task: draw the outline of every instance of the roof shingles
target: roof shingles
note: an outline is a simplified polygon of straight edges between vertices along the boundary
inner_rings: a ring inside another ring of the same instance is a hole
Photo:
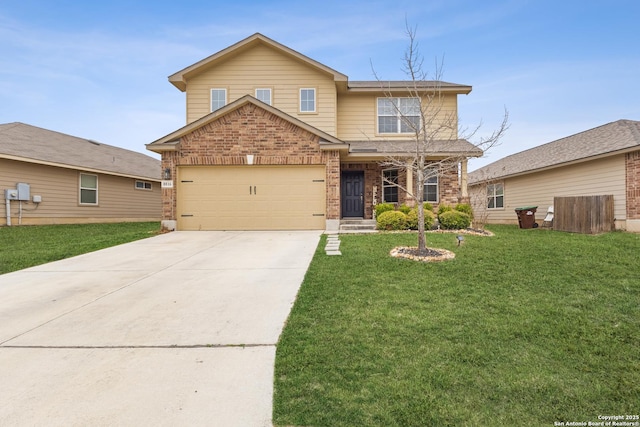
[[[611,154],[636,147],[640,150],[640,121],[619,120],[586,131],[511,155],[485,166],[469,174],[469,184],[480,182],[488,179],[492,180],[531,172],[542,169],[559,166],[568,163],[587,160],[594,157]]]
[[[144,154],[49,130],[17,122],[0,125],[0,157],[6,156],[77,169],[99,171],[104,173],[157,180],[161,179],[161,161]]]

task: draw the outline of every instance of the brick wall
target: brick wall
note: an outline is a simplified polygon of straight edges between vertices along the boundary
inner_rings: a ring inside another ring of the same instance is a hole
[[[627,219],[640,219],[640,151],[630,153],[626,154],[626,207]]]
[[[176,166],[215,165],[247,165],[247,155],[254,155],[253,165],[327,165],[327,219],[339,219],[339,151],[320,151],[319,137],[253,104],[248,104],[182,137],[176,152],[165,152],[162,156],[162,168],[171,168],[174,181],[176,179]],[[176,220],[176,184],[173,189],[163,189],[163,219]]]

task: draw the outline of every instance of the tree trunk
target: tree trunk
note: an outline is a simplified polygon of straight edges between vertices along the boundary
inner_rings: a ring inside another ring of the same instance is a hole
[[[423,201],[424,197],[425,169],[425,159],[423,155],[418,156],[418,167],[416,171],[416,180],[415,199],[417,204],[418,228],[418,251],[426,251],[426,236],[424,224],[424,205]]]

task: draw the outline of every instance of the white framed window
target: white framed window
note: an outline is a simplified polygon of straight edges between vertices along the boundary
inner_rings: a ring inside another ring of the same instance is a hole
[[[227,90],[224,88],[211,88],[211,112],[215,111],[225,106],[227,102]]]
[[[147,181],[136,180],[135,183],[135,189],[144,190],[152,190],[152,183]]]
[[[257,88],[255,91],[255,98],[269,105],[272,105],[272,92],[271,88]]]
[[[80,192],[79,203],[82,205],[98,205],[98,175],[87,174],[81,173],[79,179],[79,188]]]
[[[377,98],[377,114],[378,134],[399,133],[413,133],[420,128],[420,98],[399,98]]]
[[[398,169],[387,169],[383,171],[383,180],[382,184],[383,192],[383,203],[398,203]]]
[[[487,209],[504,209],[504,187],[502,183],[497,183],[495,184],[487,184]]]
[[[438,170],[434,168],[430,168],[425,171],[425,175],[426,177],[424,186],[423,201],[433,203],[438,203],[439,187]]]
[[[300,112],[316,112],[316,88],[300,88]]]

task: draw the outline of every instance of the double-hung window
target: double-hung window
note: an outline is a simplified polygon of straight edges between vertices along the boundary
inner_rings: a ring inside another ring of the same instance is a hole
[[[255,98],[269,105],[272,103],[271,98],[272,97],[270,88],[257,88],[255,91]]]
[[[383,203],[398,203],[398,169],[388,169],[383,171],[383,180],[382,184],[383,192]]]
[[[211,91],[211,112],[218,110],[226,105],[227,97],[227,90],[223,88],[212,88]]]
[[[377,98],[377,121],[379,134],[400,133],[412,133],[419,131],[420,121],[420,98]]]
[[[502,183],[492,184],[487,185],[487,205],[488,209],[500,209],[504,208],[504,187]]]
[[[316,112],[316,92],[315,88],[300,88],[300,112]]]
[[[433,203],[438,203],[438,170],[434,168],[430,168],[425,171],[425,180],[423,197],[423,201]]]
[[[80,176],[80,205],[98,205],[98,175],[85,174],[81,173]]]

